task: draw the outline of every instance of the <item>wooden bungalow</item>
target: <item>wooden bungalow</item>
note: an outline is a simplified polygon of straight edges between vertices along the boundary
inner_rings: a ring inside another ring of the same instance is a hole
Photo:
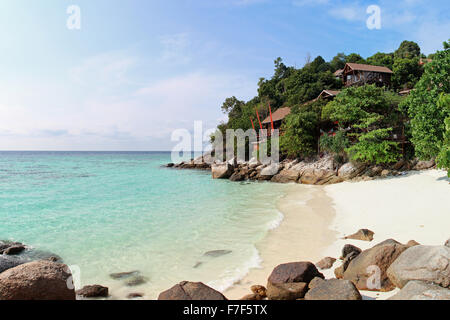
[[[331,100],[335,98],[340,92],[341,91],[331,90],[323,90],[316,100],[324,99],[325,100]]]
[[[283,121],[291,112],[291,108],[287,107],[283,107],[285,108],[280,108],[273,112],[272,117],[274,128],[275,129],[280,129]],[[270,134],[271,128],[272,130],[271,123],[271,119],[270,114],[262,123],[263,129],[267,129]]]
[[[393,73],[389,68],[385,67],[362,64],[351,63],[347,63],[344,69],[343,74],[343,82],[346,87],[351,86],[355,86],[367,84],[376,84],[380,86],[390,86],[391,82],[391,77]]]

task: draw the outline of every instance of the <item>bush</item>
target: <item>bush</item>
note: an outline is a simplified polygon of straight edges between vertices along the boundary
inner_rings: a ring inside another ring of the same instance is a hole
[[[448,171],[448,175],[450,178],[450,95],[441,95],[440,99],[438,103],[439,107],[447,111],[448,116],[445,121],[446,129],[440,152],[437,158],[437,163],[439,168],[445,169]]]

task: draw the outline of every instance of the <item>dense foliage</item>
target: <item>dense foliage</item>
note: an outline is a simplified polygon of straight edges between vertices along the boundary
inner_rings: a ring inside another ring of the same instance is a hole
[[[260,129],[257,117],[258,112],[261,121],[269,115],[269,103],[274,113],[279,107],[291,107],[291,114],[284,119],[280,141],[281,156],[305,158],[322,152],[333,153],[338,161],[350,160],[373,164],[392,163],[403,157],[416,156],[424,160],[437,158],[439,165],[444,168],[450,168],[449,143],[450,111],[448,105],[449,97],[441,94],[450,94],[450,41],[444,43],[444,50],[425,57],[416,43],[404,40],[396,51],[391,53],[379,52],[365,59],[356,53],[349,54],[339,53],[327,63],[320,55],[313,60],[309,59],[302,68],[289,67],[284,64],[281,58],[276,59],[274,74],[270,79],[260,78],[258,85],[258,95],[249,101],[245,102],[233,97],[226,99],[222,107],[223,112],[228,115],[228,121],[219,125],[218,130],[235,129],[247,130],[252,128],[252,120],[256,129]],[[342,88],[342,81],[333,74],[344,67],[349,62],[389,67],[393,72],[391,88],[381,88],[371,85],[356,87]],[[338,90],[342,91],[331,102],[324,100],[315,100],[324,89]],[[407,89],[413,89],[407,98],[400,97],[397,92]]]
[[[400,97],[394,93],[387,91],[383,88],[378,88],[374,85],[366,85],[359,87],[351,87],[344,90],[331,102],[324,107],[322,114],[323,118],[338,122],[341,130],[345,130],[352,143],[346,150],[352,160],[367,163],[389,163],[398,160],[401,155],[399,152],[397,143],[390,140],[393,129],[401,126],[401,114],[398,108]]]
[[[437,156],[440,151],[440,146],[443,139],[445,128],[444,119],[449,115],[448,110],[445,110],[442,105],[437,103],[441,93],[450,93],[450,48],[435,54],[432,62],[428,63],[425,67],[425,71],[422,77],[406,100],[402,103],[402,107],[407,111],[411,119],[411,140],[415,147],[416,155],[423,160],[428,160]]]
[[[445,121],[446,130],[444,134],[444,139],[442,143],[440,152],[437,159],[437,163],[440,168],[447,169],[449,178],[450,176],[450,95],[444,95],[442,94],[438,102],[438,106],[447,112],[447,117]]]

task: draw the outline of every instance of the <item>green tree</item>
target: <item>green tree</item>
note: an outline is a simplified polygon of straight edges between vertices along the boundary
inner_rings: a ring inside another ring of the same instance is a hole
[[[392,70],[394,63],[394,55],[391,53],[385,53],[377,52],[377,53],[367,59],[367,63],[371,65],[380,66],[384,66]]]
[[[343,53],[339,53],[330,61],[331,71],[334,72],[340,69],[342,69],[344,68],[347,61],[346,55]]]
[[[301,111],[297,113],[291,113],[285,120],[283,127],[285,133],[280,140],[280,145],[281,151],[289,157],[306,157],[315,153],[317,149],[317,133],[319,120],[319,116],[317,113],[310,111]]]
[[[399,48],[395,51],[394,55],[395,59],[406,59],[404,58],[410,59],[418,57],[420,57],[421,50],[418,44],[412,41],[408,41],[404,40],[401,44]]]
[[[436,157],[440,151],[440,145],[443,140],[445,129],[444,119],[448,116],[448,112],[443,108],[442,104],[438,104],[439,97],[443,93],[450,93],[450,48],[435,54],[433,61],[425,65],[425,72],[411,93],[400,106],[407,111],[411,121],[411,140],[414,146],[416,156],[423,160],[429,160]]]
[[[365,64],[366,62],[360,55],[355,53],[352,53],[346,57],[346,62],[349,63],[354,63]]]
[[[326,105],[323,109],[322,114],[323,119],[327,119],[338,122],[341,130],[346,129],[352,145],[346,150],[352,160],[368,163],[388,163],[396,161],[401,156],[396,142],[390,140],[392,130],[400,125],[401,114],[397,107],[401,99],[393,92],[386,92],[383,88],[379,88],[374,85],[366,85],[359,87],[351,87],[344,90],[331,102]]]
[[[450,95],[446,95],[442,94],[438,102],[438,106],[447,113],[447,117],[445,120],[445,124],[446,130],[444,134],[444,139],[441,147],[440,152],[437,158],[437,163],[439,168],[446,169],[448,173],[448,177],[450,177]]]
[[[406,58],[400,58],[395,60],[393,67],[393,73],[392,82],[393,86],[397,89],[412,89],[422,76],[423,72],[423,67],[419,63],[419,58],[417,57],[412,59]]]

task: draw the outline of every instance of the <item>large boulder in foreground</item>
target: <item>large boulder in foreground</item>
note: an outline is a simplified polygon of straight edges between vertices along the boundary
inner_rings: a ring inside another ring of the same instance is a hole
[[[421,281],[417,281],[409,281],[406,285],[400,292],[393,296],[387,300],[450,300],[450,290],[443,288],[439,286]]]
[[[234,168],[229,164],[227,163],[223,163],[225,164],[215,164],[211,166],[212,178],[215,179],[228,179],[233,173]]]
[[[224,295],[200,282],[195,283],[186,281],[178,284],[168,290],[163,292],[159,295],[158,300],[199,300],[215,300],[213,301],[222,300],[228,300]]]
[[[333,279],[328,280],[318,281],[317,282],[305,295],[305,300],[363,300],[359,292],[351,281],[345,280]]]
[[[23,264],[8,270],[0,274],[0,300],[75,300],[76,296],[72,281],[70,269],[65,265],[48,261],[36,261],[29,263]]]
[[[418,245],[410,248],[401,254],[399,258],[391,265],[387,272],[390,280],[393,284],[402,289],[410,280],[420,280],[434,283],[448,289],[450,285],[450,248],[445,246],[426,246]]]
[[[343,279],[352,281],[359,290],[384,291],[390,291],[394,289],[395,285],[390,280],[387,275],[387,270],[391,265],[408,247],[394,240],[390,239],[383,242],[369,249],[362,252],[350,262],[343,275]]]
[[[279,265],[274,269],[268,279],[267,292],[268,298],[272,300],[295,300],[303,297],[307,290],[309,282],[315,278],[315,277],[324,278],[323,274],[319,272],[314,264],[310,262],[295,262]]]

